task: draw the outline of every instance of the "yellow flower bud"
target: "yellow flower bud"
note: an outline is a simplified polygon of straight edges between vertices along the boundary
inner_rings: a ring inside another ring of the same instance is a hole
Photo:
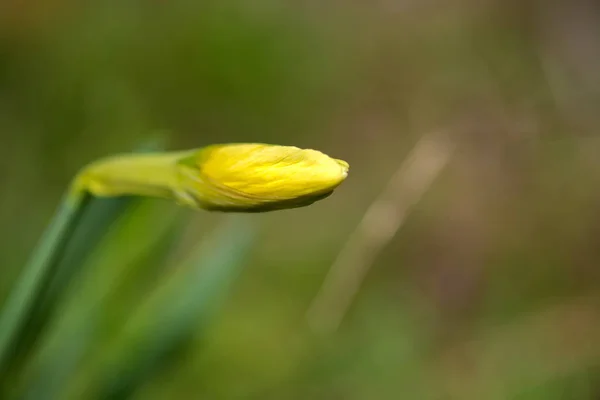
[[[76,186],[98,196],[139,195],[172,198],[182,204],[197,208],[225,211],[256,212],[306,206],[326,197],[346,178],[349,166],[345,161],[334,159],[316,150],[306,150],[295,147],[260,144],[226,144],[210,146],[191,151],[143,155],[128,155],[109,158],[92,164],[81,172]]]
[[[346,162],[333,159],[316,150],[304,150],[296,147],[259,144],[230,144],[209,146],[181,162],[182,187],[187,195],[201,207],[209,209],[259,211],[306,206],[329,195],[346,178],[349,166]]]

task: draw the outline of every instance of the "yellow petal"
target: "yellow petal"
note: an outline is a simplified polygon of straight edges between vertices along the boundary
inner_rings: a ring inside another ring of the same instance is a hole
[[[188,178],[195,181],[195,189],[191,193],[205,208],[236,209],[246,208],[248,212],[255,210],[263,211],[273,209],[297,207],[307,205],[328,195],[347,177],[349,167],[346,162],[334,159],[316,150],[302,149],[296,147],[261,144],[230,144],[210,146],[204,149],[200,155],[184,163],[195,167],[185,173]]]

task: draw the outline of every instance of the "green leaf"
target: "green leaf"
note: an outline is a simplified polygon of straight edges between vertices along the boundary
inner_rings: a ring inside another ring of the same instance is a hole
[[[84,268],[85,273],[77,279],[77,284],[70,293],[69,300],[61,309],[61,313],[50,332],[50,336],[38,356],[21,386],[25,387],[25,398],[37,399],[41,395],[52,398],[58,398],[79,367],[82,360],[91,348],[97,348],[108,335],[112,334],[111,324],[113,320],[119,320],[119,315],[129,311],[128,304],[138,299],[123,299],[124,295],[135,294],[148,286],[148,278],[156,274],[156,268],[163,265],[174,244],[178,241],[182,226],[181,222],[182,210],[173,206],[169,203],[152,200],[139,200],[134,202],[128,212],[113,224],[109,233],[97,246]],[[123,315],[123,319],[127,320],[127,315]]]
[[[0,314],[0,377],[6,378],[5,374],[16,355],[16,350],[20,345],[27,322],[31,319],[36,307],[39,303],[48,284],[60,261],[61,257],[70,238],[82,215],[86,205],[89,204],[90,196],[83,194],[68,194],[65,198],[36,248],[4,305]]]
[[[127,398],[146,380],[159,370],[167,365],[168,357],[194,335],[198,327],[207,324],[226,294],[228,289],[243,267],[245,258],[253,242],[253,229],[243,217],[235,216],[210,240],[202,245],[190,260],[158,286],[131,317],[120,333],[108,347],[99,352],[98,359],[90,369],[85,371],[84,376],[72,395],[76,398],[104,398],[109,399]]]
[[[13,368],[18,369],[19,362],[23,362],[26,358],[35,348],[36,341],[54,315],[58,304],[72,281],[81,271],[86,259],[109,229],[112,223],[131,206],[135,203],[136,199],[123,197],[111,199],[100,199],[94,198],[90,199],[87,208],[83,210],[81,220],[74,229],[61,258],[47,278],[46,282],[40,289],[36,303],[32,308],[14,349],[14,355],[17,366],[13,364]]]

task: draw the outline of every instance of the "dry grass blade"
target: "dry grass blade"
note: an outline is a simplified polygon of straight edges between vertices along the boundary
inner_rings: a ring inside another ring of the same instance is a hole
[[[392,177],[382,192],[370,206],[333,264],[320,291],[314,300],[307,315],[311,327],[315,332],[326,333],[335,331],[341,322],[375,257],[392,238],[401,226],[411,207],[417,203],[443,169],[447,164],[453,152],[453,146],[442,134],[430,134],[422,137],[404,162]]]

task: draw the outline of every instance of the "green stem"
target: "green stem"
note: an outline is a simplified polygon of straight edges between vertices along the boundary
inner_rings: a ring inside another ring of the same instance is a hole
[[[33,255],[25,266],[12,291],[9,295],[0,313],[0,374],[5,373],[19,343],[23,328],[42,297],[45,286],[51,278],[60,260],[66,246],[77,223],[90,199],[90,195],[85,192],[72,189],[63,200],[61,205],[34,251]]]

